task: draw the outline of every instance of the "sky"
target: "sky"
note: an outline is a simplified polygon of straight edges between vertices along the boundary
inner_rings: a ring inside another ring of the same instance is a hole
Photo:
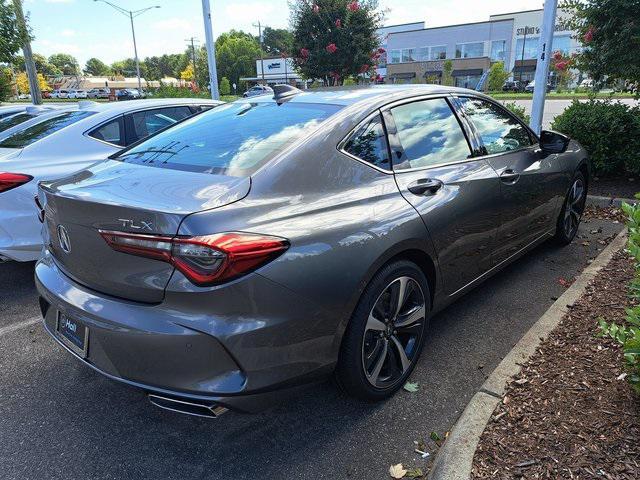
[[[106,4],[89,0],[24,0],[24,10],[29,13],[30,24],[35,38],[32,44],[33,51],[48,56],[54,53],[69,53],[76,57],[82,68],[88,58],[96,57],[107,63],[133,56],[133,48],[129,18]],[[201,0],[114,0],[111,2],[129,10],[137,10],[156,5],[162,7],[148,11],[135,19],[136,37],[140,58],[168,53],[178,53],[184,51],[187,39],[193,36],[204,42],[204,32]],[[380,0],[380,6],[385,12],[385,25],[424,21],[429,27],[488,20],[489,15],[542,8],[543,0]],[[286,28],[289,22],[288,0],[211,0],[214,36],[232,29],[239,29],[257,34],[257,28],[251,24],[258,22],[274,28]]]

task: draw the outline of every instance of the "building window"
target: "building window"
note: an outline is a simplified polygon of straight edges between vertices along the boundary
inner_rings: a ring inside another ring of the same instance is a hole
[[[481,75],[463,75],[454,77],[455,85],[457,87],[472,89],[476,89],[477,85],[481,78]]]
[[[527,37],[524,43],[524,52],[523,49],[523,43],[524,39],[522,38],[517,39],[516,43],[515,58],[517,60],[537,59],[537,50],[539,41],[539,37]]]
[[[416,53],[415,57],[416,61],[425,61],[429,59],[429,48],[427,47],[422,47],[417,49],[416,48]]]
[[[478,42],[474,43],[456,44],[456,58],[467,58],[480,57],[484,56],[484,42]]]
[[[506,62],[506,40],[493,40],[491,46],[491,61],[499,61]]]
[[[437,60],[446,59],[446,48],[445,44],[440,46],[434,46],[430,47],[430,59],[433,60]]]
[[[562,52],[564,56],[570,55],[571,51],[571,35],[563,35],[559,36],[553,36],[552,49],[553,52],[558,51]]]
[[[402,53],[401,60],[403,62],[411,62],[415,61],[415,49],[411,48],[407,48],[409,49],[402,49]]]
[[[388,63],[400,63],[401,59],[401,51],[397,49],[395,50],[391,50],[389,53]]]

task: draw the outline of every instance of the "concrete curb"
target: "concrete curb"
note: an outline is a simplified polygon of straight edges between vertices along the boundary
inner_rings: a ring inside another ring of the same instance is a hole
[[[635,204],[638,200],[634,199],[619,198],[588,195],[587,198],[587,205],[592,205],[598,207],[606,207],[613,206],[620,207],[623,202],[630,204]]]
[[[447,439],[437,454],[432,468],[428,476],[428,480],[466,480],[470,478],[474,454],[481,436],[495,408],[502,400],[507,383],[520,372],[522,364],[534,354],[541,342],[555,329],[570,306],[583,295],[588,284],[611,259],[614,254],[625,246],[627,237],[625,228],[615,238],[576,279],[573,283],[536,322],[502,360],[471,400],[455,424]]]

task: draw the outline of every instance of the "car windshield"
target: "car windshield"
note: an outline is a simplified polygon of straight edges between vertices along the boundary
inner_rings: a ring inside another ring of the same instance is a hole
[[[3,118],[0,122],[0,133],[22,123],[35,117],[34,115],[26,113],[19,113]]]
[[[126,162],[148,165],[156,167],[201,172],[242,176],[249,175],[295,141],[310,133],[325,119],[340,110],[341,106],[336,105],[296,103],[288,102],[279,105],[275,103],[237,102],[218,107],[187,120],[152,137],[120,155],[117,159]]]
[[[0,142],[0,148],[23,148],[43,138],[48,136],[57,131],[78,121],[97,113],[92,111],[74,111],[72,112],[66,112],[56,116],[47,118],[47,119],[26,128],[11,135]]]

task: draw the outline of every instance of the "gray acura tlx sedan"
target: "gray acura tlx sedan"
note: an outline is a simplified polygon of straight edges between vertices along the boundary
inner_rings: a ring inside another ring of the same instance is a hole
[[[386,399],[401,387],[416,366],[427,334],[428,320],[436,312],[538,244],[552,238],[565,245],[575,237],[585,202],[589,172],[587,154],[579,144],[558,133],[545,131],[539,136],[492,99],[473,91],[437,86],[394,87],[308,92],[277,85],[275,94],[236,101],[184,121],[67,178],[41,184],[37,201],[44,224],[44,252],[35,269],[45,327],[52,337],[83,362],[108,377],[143,389],[157,406],[186,413],[215,416],[229,409],[257,411],[300,385],[332,375],[345,392],[368,401]]]

